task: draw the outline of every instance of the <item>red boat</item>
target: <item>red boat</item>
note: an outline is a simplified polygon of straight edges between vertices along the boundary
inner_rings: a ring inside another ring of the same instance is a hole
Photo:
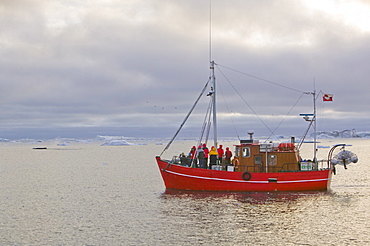
[[[329,151],[327,160],[317,161],[315,150],[313,160],[303,160],[298,149],[304,140],[297,146],[293,137],[290,143],[275,144],[271,142],[263,143],[253,139],[253,132],[248,132],[250,139],[241,141],[236,145],[232,160],[227,160],[223,157],[215,161],[210,158],[208,163],[200,165],[200,156],[198,151],[188,158],[175,156],[170,160],[163,159],[157,155],[156,160],[165,185],[167,189],[203,191],[235,191],[242,192],[265,191],[304,191],[325,190],[329,189],[332,176],[335,171],[335,165],[342,164],[346,168],[346,164],[358,162],[357,156],[348,150],[344,150],[345,144],[334,145]],[[174,140],[189,117],[196,105],[208,86],[208,82],[212,82],[210,86],[210,91],[207,95],[211,99],[212,110],[208,110],[205,119],[212,120],[214,128],[214,145],[217,149],[216,113],[215,109],[216,87],[214,73],[215,62],[211,62],[211,76],[205,87],[173,138],[163,151],[161,155],[165,152]],[[303,114],[305,120],[310,122],[309,128],[313,125],[316,130],[316,113],[314,108],[314,114]],[[202,134],[209,131],[204,127],[198,143],[207,142],[208,134]],[[334,155],[337,146],[341,148],[340,152]],[[314,147],[316,150],[316,133],[314,139]],[[212,122],[204,122],[205,126],[209,126]],[[315,103],[315,93],[311,93],[314,98]]]
[[[169,161],[162,160],[157,155],[156,159],[166,188],[171,189],[185,190],[206,191],[237,191],[241,192],[264,191],[301,191],[326,190],[329,188],[332,175],[332,169],[327,169],[315,171],[303,171],[281,172],[272,173],[252,172],[226,171],[213,170],[197,168],[187,167],[175,164],[169,164]]]

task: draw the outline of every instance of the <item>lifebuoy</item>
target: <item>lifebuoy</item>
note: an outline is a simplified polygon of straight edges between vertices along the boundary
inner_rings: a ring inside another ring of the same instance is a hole
[[[239,166],[239,160],[237,159],[233,159],[232,163],[235,167]]]
[[[250,180],[251,178],[251,174],[249,172],[245,172],[242,174],[242,178],[245,180]]]

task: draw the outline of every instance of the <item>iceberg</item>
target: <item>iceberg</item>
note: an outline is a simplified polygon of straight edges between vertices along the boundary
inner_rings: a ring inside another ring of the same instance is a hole
[[[133,144],[128,142],[124,140],[110,140],[112,141],[105,142],[102,144],[100,145],[103,146],[122,146],[133,145]]]
[[[345,129],[347,130],[337,131],[338,130],[330,131],[317,131],[317,138],[321,139],[340,138],[358,138],[363,137],[354,129]],[[312,136],[314,134],[311,134],[311,138]]]
[[[57,146],[68,146],[68,144],[66,143],[61,143],[57,144]]]

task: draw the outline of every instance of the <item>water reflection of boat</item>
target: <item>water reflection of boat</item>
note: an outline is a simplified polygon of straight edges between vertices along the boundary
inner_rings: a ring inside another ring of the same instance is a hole
[[[200,199],[230,199],[235,200],[242,203],[259,204],[265,204],[269,202],[286,202],[295,201],[300,199],[304,199],[310,197],[329,196],[333,194],[329,191],[318,191],[282,192],[214,192],[194,191],[186,190],[166,189],[164,193],[162,194],[162,198],[171,199],[191,199],[195,200]]]
[[[316,157],[316,150],[313,158],[309,160],[303,160],[300,154],[299,149],[304,141],[304,137],[299,145],[296,145],[293,138],[290,143],[284,143],[276,144],[269,142],[265,143],[261,143],[257,140],[253,139],[253,132],[248,132],[250,135],[250,139],[240,140],[240,143],[235,145],[234,159],[226,166],[222,164],[222,159],[210,168],[200,168],[196,164],[197,156],[195,155],[191,160],[189,164],[182,160],[178,156],[174,156],[171,160],[166,160],[157,155],[156,159],[165,185],[168,189],[191,190],[218,191],[301,191],[326,190],[329,188],[333,172],[336,164],[343,164],[346,168],[346,165],[352,162],[357,162],[357,156],[345,149],[345,144],[335,145],[330,149],[327,160],[318,161]],[[167,145],[161,155],[171,144],[189,117],[200,98],[205,95],[211,99],[206,113],[204,125],[198,145],[208,140],[209,126],[213,124],[213,133],[214,147],[218,147],[217,137],[216,110],[216,83],[214,71],[215,64],[212,60],[211,65],[211,74],[210,79],[206,84],[198,98],[173,138]],[[308,130],[312,127],[316,130],[316,111],[315,106],[316,92],[305,93],[313,96],[314,102],[314,114],[300,114],[309,124]],[[342,149],[341,154],[334,155],[334,152],[338,147]],[[315,151],[316,149],[316,137],[313,142]],[[209,93],[205,93],[208,89]]]

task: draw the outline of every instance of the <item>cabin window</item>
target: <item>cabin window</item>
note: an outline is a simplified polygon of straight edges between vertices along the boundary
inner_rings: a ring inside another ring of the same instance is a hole
[[[235,149],[235,156],[234,154],[235,157],[239,157],[239,153],[240,149],[241,148],[237,147]]]
[[[249,157],[250,155],[250,148],[249,147],[245,147],[242,149],[242,153],[243,157]]]
[[[255,156],[255,164],[258,165],[262,164],[262,160],[261,156]]]
[[[268,158],[268,164],[271,165],[276,165],[277,163],[277,155],[269,155]]]

